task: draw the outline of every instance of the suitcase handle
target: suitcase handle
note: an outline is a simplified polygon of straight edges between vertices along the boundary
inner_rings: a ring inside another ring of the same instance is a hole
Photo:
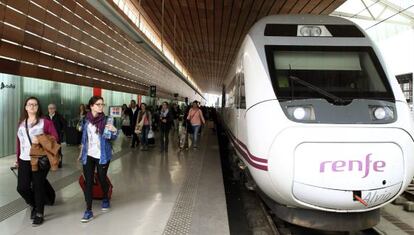
[[[16,177],[18,176],[16,172],[14,171],[18,169],[18,167],[17,166],[13,166],[9,168],[11,169],[10,170],[14,173]]]

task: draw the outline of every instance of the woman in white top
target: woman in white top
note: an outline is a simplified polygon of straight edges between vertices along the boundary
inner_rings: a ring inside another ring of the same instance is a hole
[[[92,96],[89,101],[89,106],[91,111],[87,113],[82,129],[83,130],[82,137],[82,142],[81,161],[83,165],[83,172],[86,186],[85,187],[84,194],[87,207],[81,222],[88,222],[93,218],[92,207],[92,193],[95,168],[97,170],[99,181],[103,191],[102,210],[105,211],[110,209],[110,203],[108,194],[109,190],[109,185],[107,181],[107,173],[112,154],[112,147],[110,141],[116,139],[118,134],[117,129],[111,124],[106,124],[106,118],[103,112],[103,109],[105,105],[102,97],[98,96]],[[105,129],[109,130],[110,135],[107,137],[103,134]]]
[[[126,104],[123,104],[122,107],[122,114],[121,118],[122,122],[122,131],[125,136],[129,138],[130,138],[132,134],[131,135],[131,130],[130,125],[131,127],[130,116],[130,111]]]
[[[42,117],[42,114],[39,100],[35,97],[29,97],[25,102],[23,108],[22,115],[20,119],[17,135],[17,147],[16,151],[18,171],[18,176],[17,191],[31,207],[31,219],[33,219],[33,226],[40,226],[43,222],[44,206],[47,199],[47,193],[52,190],[50,184],[46,179],[49,169],[39,169],[36,171],[32,171],[30,153],[31,145],[39,143],[38,142],[37,136],[43,134],[52,135],[58,142],[58,135],[52,121],[49,120]],[[54,201],[54,198],[49,199]]]

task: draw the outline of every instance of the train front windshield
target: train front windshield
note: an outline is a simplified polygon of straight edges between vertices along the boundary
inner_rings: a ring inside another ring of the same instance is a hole
[[[303,99],[314,98],[322,98],[334,103],[340,101],[348,103],[355,99],[377,99],[391,101],[395,101],[391,88],[378,59],[373,51],[371,47],[318,47],[266,46],[266,50],[269,69],[274,89],[279,100],[285,100]]]

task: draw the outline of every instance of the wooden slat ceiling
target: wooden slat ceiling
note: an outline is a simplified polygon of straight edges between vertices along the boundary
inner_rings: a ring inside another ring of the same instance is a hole
[[[37,0],[33,1],[21,0],[0,0],[0,72],[86,86],[96,87],[135,94],[148,95],[149,85],[157,85],[157,97],[172,99],[174,93],[179,93],[179,99],[190,97],[195,93],[183,81],[159,62],[146,50],[120,29],[86,1],[70,0],[59,1],[51,0]]]
[[[220,92],[223,80],[245,35],[253,24],[264,16],[276,14],[329,14],[347,0],[164,0],[164,40],[172,47],[188,69],[203,92]],[[141,6],[157,29],[161,33],[162,17],[162,0],[132,0],[137,6]],[[181,35],[184,35],[184,43],[182,43]]]

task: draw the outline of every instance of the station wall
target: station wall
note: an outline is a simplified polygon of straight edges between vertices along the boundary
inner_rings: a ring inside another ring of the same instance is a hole
[[[47,114],[47,105],[51,103],[55,103],[58,111],[63,115],[66,120],[74,122],[78,119],[79,111],[79,106],[81,103],[86,104],[93,94],[93,88],[89,87],[81,86],[19,76],[0,73],[0,157],[15,154],[16,138],[16,134],[18,122],[23,107],[23,103],[27,97],[34,96],[40,100],[43,114]],[[124,103],[128,105],[131,99],[137,100],[137,94],[132,94],[106,90],[102,90],[102,95],[106,104],[105,113],[108,114],[109,106],[120,106]],[[149,103],[151,98],[146,96],[142,96],[142,101]]]

